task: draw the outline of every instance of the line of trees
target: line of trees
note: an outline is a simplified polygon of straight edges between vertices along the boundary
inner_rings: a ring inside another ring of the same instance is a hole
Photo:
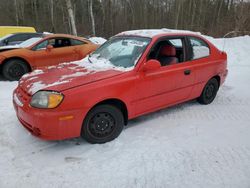
[[[94,35],[108,37],[125,30],[152,28],[165,28],[182,29],[198,31],[216,37],[221,37],[226,33],[233,30],[242,31],[250,31],[250,0],[0,0],[0,25],[10,25],[33,26],[39,31],[45,31],[57,33],[66,33],[77,34],[81,36]]]

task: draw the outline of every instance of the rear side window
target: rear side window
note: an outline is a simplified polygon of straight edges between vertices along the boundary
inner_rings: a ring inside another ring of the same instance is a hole
[[[169,42],[174,46],[178,48],[179,46],[179,48],[183,47],[183,44],[181,39],[170,39]]]
[[[71,45],[74,46],[86,44],[85,42],[78,40],[74,39],[70,39],[71,41]]]
[[[189,37],[190,43],[192,48],[191,52],[192,50],[191,56],[191,60],[199,59],[201,58],[208,57],[210,54],[210,50],[208,44],[204,41],[200,39],[193,37]]]

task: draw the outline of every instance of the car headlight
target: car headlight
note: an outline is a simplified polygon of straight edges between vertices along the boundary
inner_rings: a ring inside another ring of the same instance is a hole
[[[32,96],[32,99],[30,103],[31,106],[37,108],[49,109],[56,108],[62,101],[64,97],[62,94],[54,91],[40,91],[36,93]]]

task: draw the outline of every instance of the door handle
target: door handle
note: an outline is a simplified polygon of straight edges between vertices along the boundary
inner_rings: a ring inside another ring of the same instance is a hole
[[[191,70],[187,69],[188,70],[184,70],[184,74],[186,75],[190,75],[191,74]]]

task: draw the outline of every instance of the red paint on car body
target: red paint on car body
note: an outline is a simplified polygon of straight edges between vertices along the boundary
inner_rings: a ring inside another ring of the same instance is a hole
[[[45,88],[42,90],[51,90],[59,92],[63,94],[64,98],[61,104],[56,109],[40,109],[29,106],[33,93],[29,93],[29,87],[32,82],[41,81],[48,85],[57,81],[60,76],[82,71],[84,72],[84,68],[80,69],[70,69],[68,65],[55,71],[47,71],[46,73],[38,75],[34,79],[26,78],[22,78],[14,94],[23,105],[18,104],[17,100],[13,100],[17,115],[20,121],[30,132],[39,137],[48,140],[59,140],[77,137],[81,136],[81,131],[84,119],[87,113],[95,106],[103,101],[112,100],[118,100],[126,106],[127,116],[128,120],[152,112],[180,103],[197,98],[200,96],[204,87],[209,80],[214,77],[218,78],[220,82],[219,85],[223,84],[227,75],[227,58],[226,53],[222,52],[207,40],[200,35],[183,33],[173,33],[158,34],[152,37],[150,42],[134,67],[131,71],[108,70],[100,71],[74,78],[69,82]],[[147,70],[143,69],[148,60],[148,55],[156,43],[163,38],[175,38],[177,37],[194,37],[202,40],[207,44],[210,50],[210,55],[206,57],[166,66],[152,66]],[[71,116],[70,118],[61,121],[61,118]],[[134,37],[130,36],[123,35],[115,37]],[[185,70],[190,70],[190,74],[186,75]]]

